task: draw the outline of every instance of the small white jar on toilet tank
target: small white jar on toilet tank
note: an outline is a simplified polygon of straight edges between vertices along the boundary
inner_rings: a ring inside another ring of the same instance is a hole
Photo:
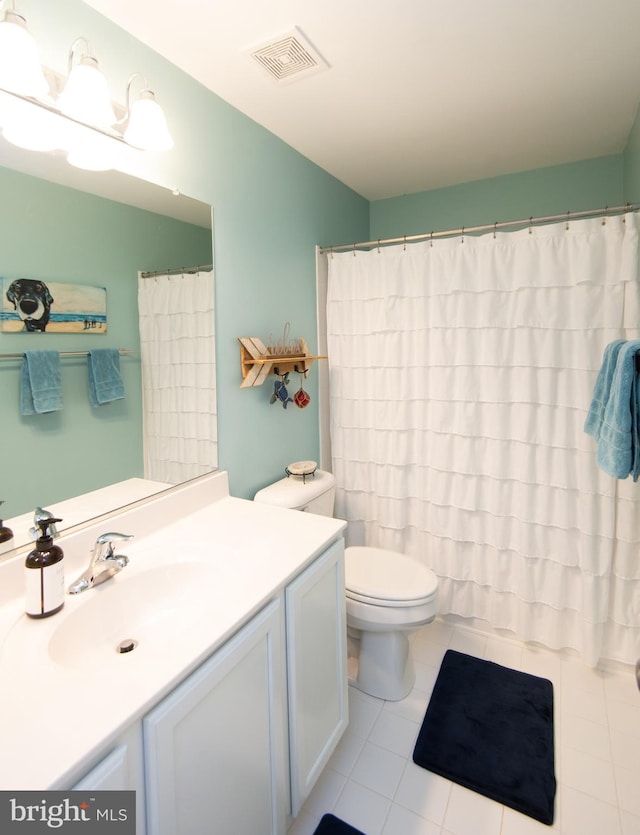
[[[434,619],[437,611],[438,580],[434,573],[412,557],[395,551],[365,546],[352,546],[345,550],[345,584],[347,623],[350,636],[355,637],[359,645],[357,669],[350,683],[362,691],[379,698],[395,701],[407,697],[416,680],[408,635]],[[315,462],[297,462],[286,467],[287,476],[259,491],[253,499],[258,502],[328,516],[333,516],[336,483],[333,474],[316,468]]]

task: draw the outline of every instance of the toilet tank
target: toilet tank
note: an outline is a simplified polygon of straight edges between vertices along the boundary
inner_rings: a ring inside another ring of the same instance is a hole
[[[256,493],[254,501],[297,510],[306,511],[317,515],[332,516],[334,511],[335,489],[335,478],[331,473],[317,469],[313,475],[301,476],[290,475],[264,488]]]

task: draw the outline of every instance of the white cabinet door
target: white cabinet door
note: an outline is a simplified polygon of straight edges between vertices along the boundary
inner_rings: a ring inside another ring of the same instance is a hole
[[[201,835],[208,833],[243,835],[281,835],[286,825],[287,775],[283,654],[284,635],[280,600],[274,600],[143,719],[147,790],[147,835]]]
[[[348,723],[348,703],[345,594],[344,577],[344,542],[340,539],[286,588],[286,619],[292,816],[296,816],[336,746]]]
[[[111,751],[73,786],[72,790],[83,791],[88,793],[98,791],[132,790],[136,792],[136,835],[145,835],[145,816],[144,783],[142,752],[141,726],[138,721],[122,734]]]

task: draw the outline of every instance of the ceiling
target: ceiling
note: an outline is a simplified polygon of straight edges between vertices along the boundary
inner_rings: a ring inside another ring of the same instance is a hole
[[[422,0],[271,0],[84,0],[88,4],[366,198],[374,200],[623,151],[640,102],[640,1],[631,0]],[[296,28],[330,68],[311,74],[301,73],[287,83],[277,82],[250,54],[256,48]]]

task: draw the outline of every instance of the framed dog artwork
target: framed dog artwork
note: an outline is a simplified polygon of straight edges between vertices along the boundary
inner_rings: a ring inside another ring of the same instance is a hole
[[[21,278],[14,279],[0,278],[0,332],[78,333],[101,334],[107,332],[106,297],[106,288],[102,287],[58,282],[45,282],[39,279]]]

